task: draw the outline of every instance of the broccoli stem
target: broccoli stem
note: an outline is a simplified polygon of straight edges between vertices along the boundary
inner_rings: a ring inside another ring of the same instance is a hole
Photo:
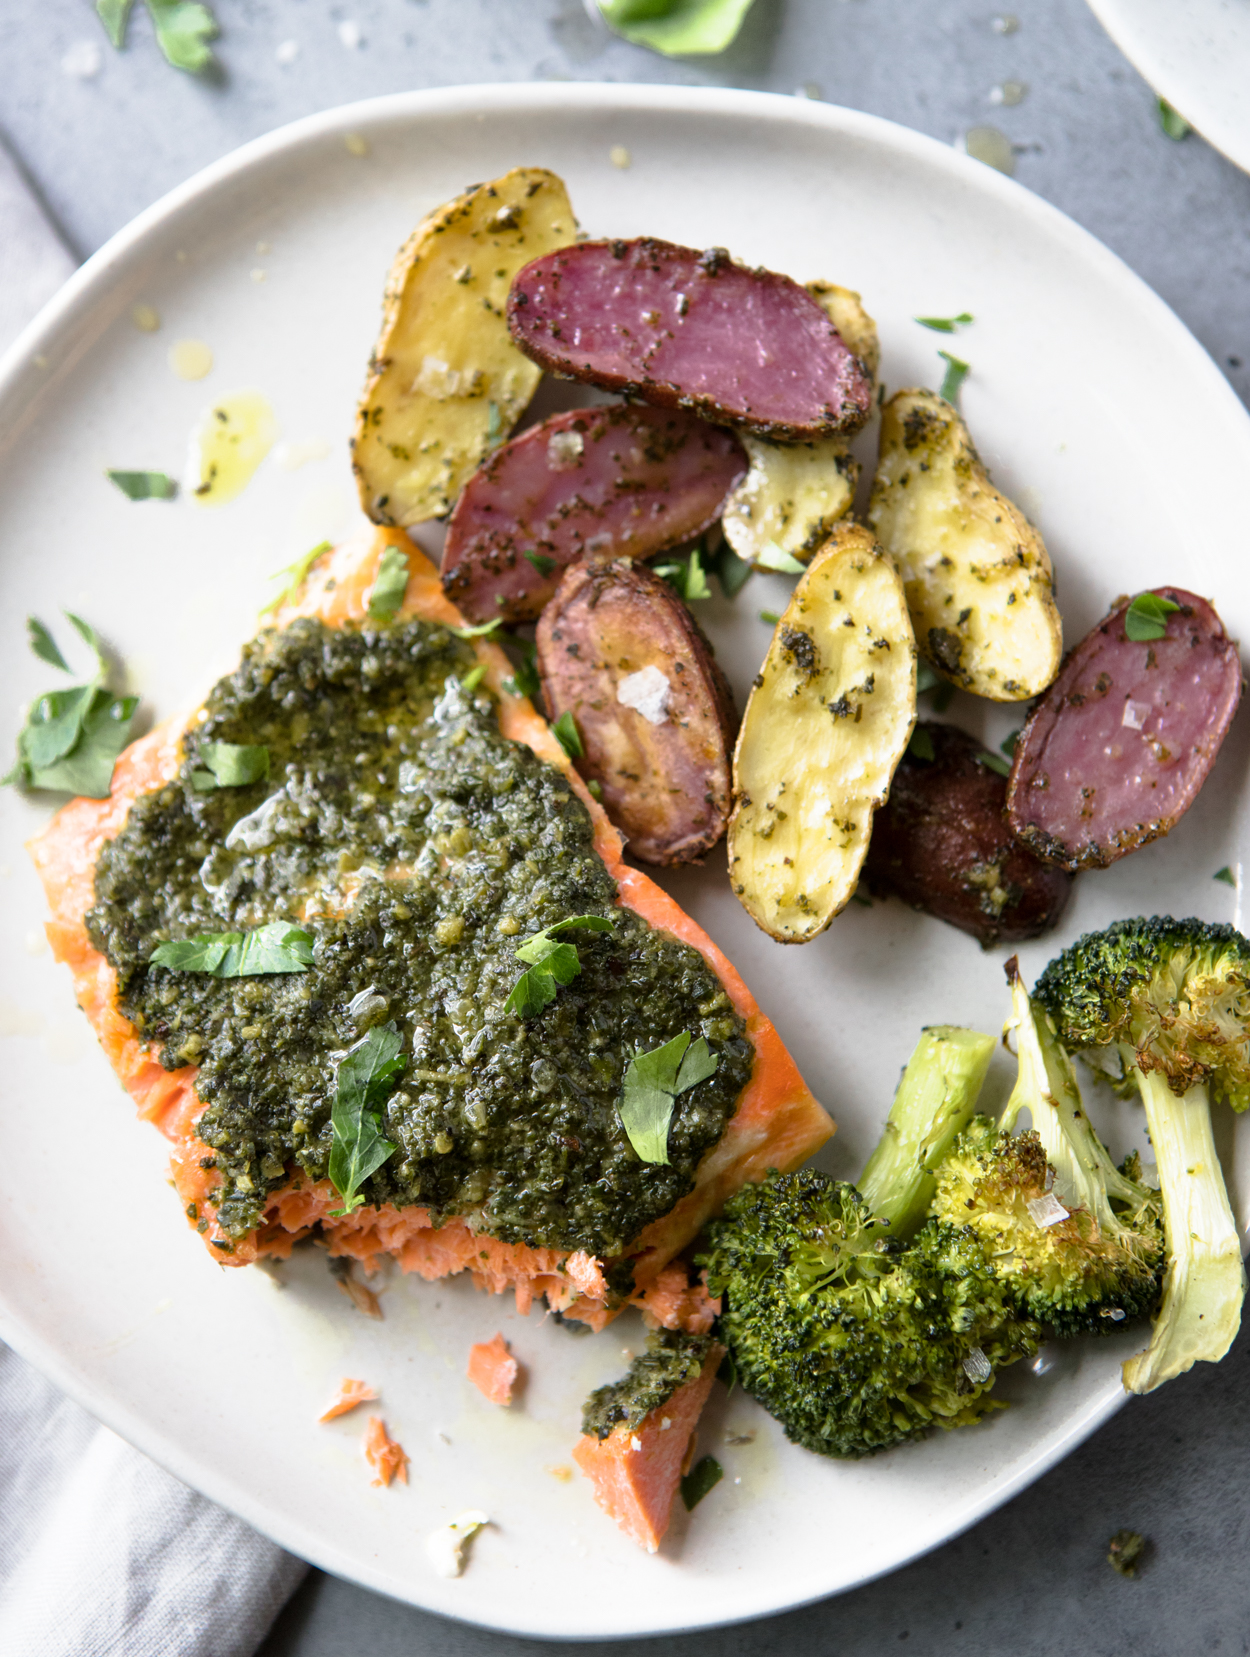
[[[906,1239],[922,1225],[936,1191],[935,1171],[972,1118],[995,1045],[994,1037],[958,1027],[936,1026],[925,1029],[900,1081],[881,1139],[866,1166],[857,1187],[874,1216],[889,1223],[892,1235]]]
[[[1169,1256],[1161,1303],[1148,1349],[1123,1365],[1123,1380],[1128,1392],[1147,1393],[1201,1361],[1217,1362],[1224,1356],[1238,1331],[1245,1285],[1239,1237],[1214,1144],[1206,1084],[1197,1084],[1178,1098],[1161,1072],[1143,1073],[1133,1062],[1133,1048],[1122,1048],[1127,1068],[1133,1071],[1144,1105],[1160,1178]]]
[[[1033,1004],[1013,962],[1009,964],[1014,1011],[1007,1027],[1015,1029],[1018,1053],[1018,1078],[999,1125],[1004,1131],[1013,1132],[1021,1110],[1028,1108],[1048,1161],[1055,1170],[1056,1195],[1067,1209],[1085,1208],[1106,1236],[1126,1241],[1134,1232],[1113,1213],[1111,1197],[1136,1209],[1145,1194],[1118,1170],[1085,1112],[1072,1063],[1054,1033],[1046,1014]]]

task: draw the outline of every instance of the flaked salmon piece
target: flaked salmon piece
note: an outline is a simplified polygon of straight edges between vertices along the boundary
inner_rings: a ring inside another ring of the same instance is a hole
[[[409,1459],[398,1442],[389,1436],[382,1418],[373,1416],[369,1420],[364,1439],[364,1455],[369,1464],[377,1470],[379,1476],[372,1481],[373,1486],[389,1486],[394,1478],[406,1485],[408,1481],[408,1469]]]
[[[633,1428],[623,1422],[603,1439],[584,1433],[571,1454],[592,1483],[596,1501],[634,1541],[651,1553],[656,1552],[668,1527],[684,1469],[692,1459],[697,1425],[726,1349],[713,1342],[698,1377],[684,1384]]]
[[[675,1261],[664,1267],[650,1287],[635,1297],[643,1313],[644,1322],[651,1328],[660,1327],[696,1335],[708,1334],[721,1310],[721,1300],[708,1295],[704,1273],[693,1281],[684,1262]]]
[[[352,1411],[364,1402],[376,1400],[378,1396],[377,1392],[363,1381],[345,1377],[341,1382],[337,1396],[326,1410],[318,1419],[322,1424]]]
[[[189,1221],[221,1263],[240,1266],[267,1256],[282,1258],[316,1226],[333,1255],[349,1257],[372,1269],[383,1254],[429,1280],[468,1270],[478,1286],[496,1293],[511,1288],[523,1314],[538,1296],[564,1314],[600,1328],[621,1308],[611,1302],[601,1262],[584,1253],[506,1243],[474,1233],[463,1218],[434,1223],[425,1208],[366,1208],[331,1218],[340,1200],[328,1181],[313,1182],[300,1172],[271,1196],[261,1225],[239,1240],[218,1226],[212,1198],[218,1180],[211,1151],[195,1134],[203,1105],[195,1091],[196,1066],[167,1071],[117,1007],[114,969],[89,941],[84,918],[94,902],[94,870],[102,845],[120,831],[133,800],[174,778],[181,762],[181,740],[194,711],[169,719],[126,749],[117,762],[109,799],[71,801],[29,845],[53,914],[47,932],[54,956],[71,968],[76,993],[114,1069],[139,1108],[172,1142],[172,1176]],[[496,696],[501,731],[562,772],[592,817],[596,849],[618,886],[618,903],[701,953],[743,1020],[756,1054],[752,1075],[719,1141],[700,1162],[694,1188],[631,1244],[636,1305],[732,1192],[771,1169],[796,1169],[828,1139],[834,1125],[810,1092],[779,1037],[726,957],[688,915],[646,875],[623,864],[621,840],[532,703],[505,688],[513,670],[501,647],[477,638],[474,644],[487,686]],[[297,600],[274,618],[279,627],[306,615],[333,627],[367,619],[366,602],[383,552],[393,544],[409,557],[410,578],[400,614],[459,627],[464,620],[443,593],[437,571],[401,530],[380,529],[321,556]]]
[[[490,1342],[478,1343],[471,1346],[466,1376],[490,1402],[503,1406],[510,1405],[519,1370],[518,1361],[512,1356],[502,1333],[497,1333]]]

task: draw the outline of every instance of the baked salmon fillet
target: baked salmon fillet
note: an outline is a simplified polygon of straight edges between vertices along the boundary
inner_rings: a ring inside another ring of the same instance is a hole
[[[117,967],[110,939],[124,938],[135,917],[151,904],[126,886],[126,865],[115,852],[137,825],[182,810],[189,823],[196,812],[230,810],[225,787],[205,797],[207,806],[191,793],[187,780],[199,733],[219,728],[212,724],[214,699],[188,716],[167,720],[122,753],[113,775],[111,796],[103,800],[75,799],[29,844],[53,917],[46,929],[55,957],[70,968],[79,1003],[140,1114],[164,1133],[172,1145],[172,1177],[189,1223],[202,1236],[215,1260],[241,1266],[265,1257],[287,1257],[295,1242],[316,1232],[332,1255],[358,1260],[373,1270],[380,1256],[394,1257],[402,1269],[430,1280],[468,1270],[479,1287],[496,1292],[512,1289],[523,1313],[537,1296],[565,1315],[602,1327],[624,1305],[654,1299],[658,1321],[682,1321],[672,1262],[742,1183],[758,1179],[769,1169],[791,1170],[802,1164],[833,1132],[833,1125],[735,969],[706,935],[661,889],[622,859],[622,842],[529,699],[516,694],[512,668],[501,649],[480,637],[461,641],[447,631],[464,621],[440,588],[439,575],[401,530],[382,529],[321,555],[296,597],[273,620],[276,631],[262,633],[245,658],[251,691],[279,670],[270,655],[297,638],[304,641],[303,668],[308,676],[320,672],[335,640],[364,641],[361,673],[381,673],[367,640],[381,635],[378,624],[369,618],[369,598],[389,547],[408,558],[408,586],[392,626],[432,641],[429,650],[460,651],[460,658],[477,668],[465,675],[452,710],[464,716],[454,731],[445,694],[428,727],[446,746],[471,736],[466,752],[486,740],[479,723],[493,710],[499,728],[492,740],[515,756],[511,744],[523,745],[533,787],[546,790],[532,837],[569,834],[569,845],[583,844],[586,858],[598,859],[585,878],[602,880],[599,864],[615,892],[603,901],[625,916],[616,924],[619,933],[629,922],[647,947],[668,950],[674,984],[707,1011],[703,1027],[726,1037],[719,1053],[723,1088],[737,1074],[744,1082],[724,1107],[709,1144],[707,1122],[700,1127],[699,1107],[682,1116],[683,1100],[696,1098],[699,1089],[676,1100],[673,1141],[687,1146],[687,1169],[646,1167],[626,1147],[613,1112],[586,1097],[587,1122],[593,1117],[604,1144],[613,1141],[612,1157],[595,1166],[596,1181],[578,1169],[579,1135],[568,1128],[568,1113],[600,1072],[619,1091],[620,1063],[613,1078],[608,1060],[589,1055],[580,1085],[571,1073],[600,1042],[605,1054],[621,1034],[610,1026],[616,992],[609,987],[621,982],[622,1010],[635,1023],[651,1003],[633,988],[639,970],[613,963],[610,942],[569,932],[587,964],[585,986],[597,970],[607,986],[597,1006],[580,978],[571,990],[559,992],[584,1022],[571,1028],[572,1058],[555,1079],[562,1052],[539,1018],[523,1029],[526,1096],[537,1115],[525,1119],[554,1124],[549,1131],[530,1129],[515,1156],[542,1164],[532,1186],[517,1185],[517,1206],[505,1220],[492,1216],[503,1200],[494,1192],[509,1122],[503,1072],[493,1075],[496,1102],[473,1106],[475,1040],[481,1045],[512,1020],[502,1021],[497,1005],[482,1024],[490,978],[462,977],[471,968],[456,969],[456,945],[465,922],[445,917],[433,926],[432,944],[415,917],[406,930],[394,915],[409,916],[391,900],[357,976],[384,974],[395,937],[410,937],[405,954],[432,950],[438,958],[428,971],[462,971],[461,988],[471,986],[457,1003],[448,994],[438,1004],[441,1031],[451,1022],[461,1045],[461,1069],[421,1069],[420,1031],[414,1024],[405,1085],[399,1104],[387,1106],[386,1127],[399,1148],[390,1166],[363,1182],[364,1205],[350,1209],[320,1168],[331,1127],[324,1067],[312,1080],[296,1067],[297,1085],[304,1088],[313,1104],[284,1129],[297,1151],[268,1148],[246,1137],[253,1131],[229,1125],[243,1108],[243,1083],[231,1083],[227,1058],[242,1076],[281,1090],[284,1035],[292,1020],[310,1019],[308,993],[298,976],[239,979],[229,993],[256,1001],[255,1023],[217,1011],[217,1047],[180,1034],[178,996],[203,993],[196,986],[200,973],[166,974],[164,978],[146,972],[152,937],[170,937],[169,915],[163,928],[152,925],[139,966]],[[456,881],[468,882],[476,864],[455,865],[457,834],[471,838],[463,823],[413,839],[424,848],[409,867],[402,858],[381,869],[354,869],[352,857],[341,857],[330,884],[306,880],[295,903],[287,887],[285,905],[291,924],[334,928],[366,894],[376,907],[401,880],[417,881],[420,868],[431,872],[445,910],[450,867]],[[212,842],[190,840],[192,856],[208,853],[200,873],[227,925],[251,924],[271,918],[257,894],[263,884],[254,848],[268,844],[263,837],[276,794]],[[573,1199],[562,1193],[575,1189],[593,1194],[606,1214],[616,1197],[612,1181],[654,1210],[656,1190],[679,1192],[662,1212],[650,1212],[637,1232],[621,1237],[618,1206],[614,1223],[572,1221]],[[434,1201],[408,1200],[404,1193],[437,1167],[437,1153],[446,1145],[459,1182]],[[473,934],[483,950],[524,943],[524,935],[539,929],[510,915]],[[352,1043],[343,1009],[322,1011],[319,1001],[311,1002],[316,1015],[326,1020],[332,1013],[339,1023],[322,1039],[338,1060]],[[541,907],[546,864],[526,888],[531,913],[551,925]],[[271,709],[275,744],[287,740],[282,708],[296,705],[298,688]],[[348,1012],[377,1001],[384,1015],[390,1004],[366,981],[351,1001]],[[456,1112],[478,1108],[484,1137],[470,1142]],[[304,712],[289,716],[296,742],[316,742]],[[357,818],[384,809],[360,790],[352,797]],[[134,983],[148,983],[148,1012],[134,1016]],[[282,810],[297,796],[296,766],[288,763]],[[214,882],[205,873],[215,857],[230,876]],[[548,1085],[553,1102],[545,1118],[539,1109]],[[471,1156],[486,1157],[486,1171],[474,1172]],[[151,1001],[153,982],[163,983],[162,1000]],[[395,726],[375,736],[383,744],[395,736]],[[551,1145],[559,1140],[561,1161],[553,1165]],[[170,1018],[152,1016],[163,1004]],[[298,849],[297,838],[288,842],[291,857]],[[527,1230],[526,1211],[538,1216]],[[394,1004],[402,1024],[402,997]],[[351,763],[364,762],[364,753],[351,756]]]

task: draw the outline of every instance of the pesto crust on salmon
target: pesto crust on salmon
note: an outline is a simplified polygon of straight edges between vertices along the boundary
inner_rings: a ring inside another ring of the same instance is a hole
[[[385,1254],[430,1280],[467,1269],[484,1289],[513,1289],[523,1312],[535,1297],[598,1328],[624,1304],[654,1302],[659,1321],[682,1321],[682,1301],[660,1275],[734,1190],[770,1169],[793,1170],[826,1140],[833,1126],[731,964],[671,898],[622,859],[621,840],[516,682],[500,647],[453,631],[464,626],[431,565],[401,531],[386,529],[327,553],[201,708],[160,725],[121,754],[107,800],[74,799],[30,845],[53,914],[47,933],[118,1076],[140,1109],[172,1141],[172,1177],[188,1221],[224,1265],[288,1255],[295,1241],[315,1233],[333,1254],[373,1265]],[[360,1206],[345,1202],[329,1177],[336,1076],[348,1050],[382,1027],[398,1045],[400,1074],[377,1116],[388,1152],[360,1183]],[[639,1159],[617,1109],[629,1060],[684,1033],[704,1042],[716,1066],[674,1099],[666,1164]],[[313,939],[303,969],[225,978],[152,959],[162,945],[282,923]],[[515,951],[530,935],[580,915],[600,928],[562,934],[577,947],[577,975],[527,1019],[505,1005],[525,966]],[[409,577],[401,606],[382,621],[367,606],[387,551],[407,558]],[[224,746],[263,755],[263,765],[227,785],[204,766]]]

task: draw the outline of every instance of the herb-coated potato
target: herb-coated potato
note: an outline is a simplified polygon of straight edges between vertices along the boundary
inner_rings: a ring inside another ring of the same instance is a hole
[[[883,408],[878,468],[868,511],[868,523],[902,570],[918,648],[941,674],[966,690],[996,701],[1019,701],[1040,694],[1057,674],[1062,654],[1061,622],[1054,600],[1051,564],[1041,537],[1021,512],[992,484],[958,412],[938,395],[923,389],[898,391]]]
[[[806,562],[851,508],[861,468],[851,455],[846,438],[829,438],[812,442],[783,444],[744,434],[739,437],[751,463],[746,477],[725,502],[723,532],[736,554],[746,562],[755,563],[770,541],[800,562]],[[853,290],[820,281],[805,285],[874,381],[879,363],[879,346],[876,325]]]
[[[1042,935],[1058,922],[1074,884],[1070,876],[1040,859],[1014,836],[1004,816],[1006,780],[996,767],[1002,761],[964,731],[945,723],[919,723],[908,751],[895,772],[888,801],[875,818],[864,874],[871,889],[891,891],[905,902],[977,938],[983,947],[1023,941]]]
[[[868,846],[873,814],[886,800],[892,775],[907,745],[916,713],[916,650],[901,578],[893,563],[861,525],[842,525],[811,561],[782,616],[746,707],[734,757],[735,804],[729,827],[729,869],[732,888],[756,923],[779,942],[804,942],[821,932],[852,897]]]
[[[353,445],[353,463],[364,511],[378,523],[406,527],[448,513],[466,479],[511,429],[536,391],[541,371],[513,345],[504,315],[511,278],[526,262],[575,240],[576,223],[562,180],[544,168],[517,168],[491,183],[478,186],[426,216],[394,259],[385,291],[383,324],[359,406]]]
[[[582,562],[568,569],[539,620],[536,643],[544,697],[551,720],[572,714],[583,750],[578,771],[599,784],[603,806],[636,857],[652,864],[696,861],[723,835],[731,803],[730,749],[737,721],[729,687],[691,610],[660,575],[629,558]]]

